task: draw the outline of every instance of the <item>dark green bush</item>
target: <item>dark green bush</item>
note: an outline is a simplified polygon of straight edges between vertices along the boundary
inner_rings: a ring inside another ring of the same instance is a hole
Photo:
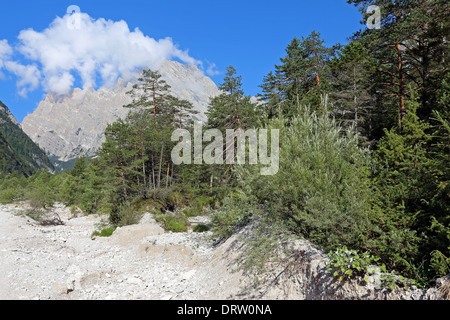
[[[207,225],[202,224],[198,224],[193,227],[193,231],[199,233],[206,232],[210,230],[210,227]]]
[[[142,217],[142,213],[138,210],[133,207],[130,202],[125,202],[114,207],[114,208],[110,215],[110,221],[113,225],[121,227],[124,226],[136,224],[139,222]]]

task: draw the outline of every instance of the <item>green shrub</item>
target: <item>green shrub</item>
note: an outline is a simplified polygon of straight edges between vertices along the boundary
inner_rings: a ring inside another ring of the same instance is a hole
[[[410,286],[415,286],[422,287],[418,282],[412,279],[409,279],[397,274],[394,271],[389,273],[383,274],[382,273],[380,277],[381,283],[380,283],[382,288],[388,289],[391,291],[398,287],[404,288],[405,290],[409,290]]]
[[[175,232],[179,233],[183,232],[187,232],[188,221],[186,217],[182,215],[159,215],[156,217],[156,221],[160,222],[163,224],[163,228],[167,231]]]
[[[431,260],[430,264],[431,268],[437,276],[444,276],[450,273],[450,258],[445,256],[443,253],[437,250],[434,250],[431,254]]]
[[[341,281],[347,278],[357,276],[364,277],[366,280],[365,276],[369,271],[369,267],[379,261],[379,258],[373,256],[367,252],[360,254],[355,250],[350,250],[345,246],[329,253],[328,255],[329,261],[327,264],[327,270],[333,272],[333,276],[338,277]],[[385,265],[380,266],[381,271],[386,271]]]
[[[92,237],[98,236],[101,237],[109,237],[113,234],[116,229],[116,227],[106,227],[108,228],[103,228],[100,232],[98,231],[94,231],[91,236]]]
[[[45,208],[53,206],[54,202],[54,200],[51,194],[49,194],[48,190],[43,187],[41,187],[30,191],[27,195],[27,199],[29,200],[30,204],[31,207],[36,208]]]
[[[259,168],[247,166],[237,170],[243,190],[254,198],[254,203],[262,208],[263,215],[271,218],[273,224],[283,225],[293,233],[304,236],[310,240],[327,248],[331,248],[344,245],[354,246],[363,245],[368,239],[369,231],[373,229],[372,191],[370,186],[371,160],[369,151],[358,146],[358,137],[353,130],[343,130],[325,109],[322,113],[313,112],[306,108],[299,108],[298,115],[290,120],[276,119],[269,122],[268,129],[280,129],[280,171],[274,176],[261,176]]]
[[[110,215],[110,221],[113,225],[121,227],[129,225],[137,224],[142,217],[142,213],[137,210],[132,206],[130,202],[126,202],[117,206],[116,205]]]
[[[376,223],[378,216],[378,208],[373,204],[375,195],[371,187],[371,176],[373,163],[369,151],[359,147],[358,136],[352,129],[345,130],[328,114],[325,101],[323,112],[313,112],[309,108],[299,107],[295,117],[288,120],[277,118],[269,121],[265,129],[280,129],[279,172],[272,176],[261,176],[259,166],[237,166],[234,171],[238,178],[240,193],[235,199],[225,201],[224,206],[213,214],[214,232],[219,237],[228,237],[240,226],[252,219],[259,221],[259,227],[254,230],[256,234],[253,239],[245,239],[250,253],[244,258],[243,265],[249,269],[270,259],[270,255],[279,245],[277,236],[294,236],[306,238],[327,251],[344,246],[355,248],[369,248],[380,231]]]
[[[197,216],[205,214],[206,211],[214,201],[214,197],[204,196],[206,195],[199,195],[201,196],[197,196],[190,201],[189,204],[188,208],[184,209],[185,214],[190,217]]]
[[[17,193],[15,189],[8,188],[0,191],[0,202],[1,204],[5,204],[12,203],[14,198],[15,200],[17,197]]]
[[[216,239],[223,240],[229,237],[233,234],[240,228],[248,223],[252,214],[254,210],[254,206],[246,201],[245,200],[245,195],[242,195],[242,199],[236,199],[232,197],[228,197],[224,199],[223,205],[219,209],[213,210],[211,214],[212,218],[212,222],[213,228],[212,227],[213,234]]]
[[[40,208],[30,208],[32,209],[25,210],[24,214],[32,219],[37,222],[42,222],[45,215],[45,211]]]
[[[207,225],[202,224],[198,224],[193,227],[193,231],[199,233],[206,232],[210,230],[210,227]]]

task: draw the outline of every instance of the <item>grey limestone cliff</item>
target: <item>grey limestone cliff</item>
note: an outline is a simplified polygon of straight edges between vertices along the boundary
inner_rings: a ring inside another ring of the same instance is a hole
[[[68,161],[82,155],[92,157],[104,141],[104,131],[108,124],[126,116],[130,110],[122,107],[131,102],[131,97],[125,93],[132,88],[133,82],[119,79],[113,88],[103,87],[97,90],[91,89],[74,89],[71,95],[58,100],[52,93],[48,94],[45,100],[41,102],[35,111],[23,120],[22,127],[25,132],[49,154],[60,161]],[[159,71],[164,79],[171,87],[172,94],[181,99],[185,99],[191,102],[199,113],[199,120],[205,120],[205,114],[210,98],[220,94],[219,90],[213,81],[195,66],[186,65],[173,61],[165,61],[160,67]]]
[[[16,119],[7,106],[0,101],[0,112],[4,114],[10,119],[12,123],[16,125],[20,125]],[[0,119],[0,123],[1,123],[5,120]]]

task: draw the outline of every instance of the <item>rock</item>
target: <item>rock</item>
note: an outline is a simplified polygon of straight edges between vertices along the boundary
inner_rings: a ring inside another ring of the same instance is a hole
[[[71,265],[66,269],[66,273],[69,274],[79,274],[81,273],[81,269],[77,266],[75,265]]]
[[[122,246],[126,246],[140,241],[140,240],[150,236],[156,236],[160,235],[164,233],[164,229],[155,223],[156,224],[141,224],[123,227],[116,229],[113,234],[110,238],[113,242],[118,244]]]
[[[134,276],[133,276],[129,278],[128,277],[127,282],[129,284],[138,285],[142,284],[142,280]]]
[[[190,279],[195,275],[197,271],[194,269],[192,270],[191,270],[187,272],[184,275],[183,273],[182,280],[184,280],[185,281]]]
[[[67,285],[66,293],[68,294],[74,291],[75,290],[75,286],[76,280],[70,280]]]
[[[148,213],[144,213],[140,221],[139,220],[139,224],[156,224],[156,220],[154,219],[152,214],[147,212]]]

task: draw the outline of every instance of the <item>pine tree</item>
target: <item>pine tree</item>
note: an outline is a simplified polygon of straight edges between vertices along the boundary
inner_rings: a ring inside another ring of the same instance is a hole
[[[374,67],[373,62],[367,49],[362,42],[355,40],[342,48],[337,57],[330,62],[330,85],[331,89],[330,98],[334,103],[335,108],[334,112],[343,122],[345,126],[353,125],[355,130],[367,139],[371,140],[371,129],[373,125],[374,119],[373,105],[374,101],[370,91],[372,84],[372,74]]]
[[[138,109],[152,109],[154,120],[156,122],[167,121],[167,117],[169,106],[168,98],[170,86],[163,80],[161,75],[159,72],[148,69],[143,69],[141,77],[138,78],[138,83],[134,85],[132,90],[126,93],[131,95],[133,99],[132,103],[126,106],[126,107]],[[160,119],[162,115],[166,119]]]
[[[227,69],[227,73],[222,84],[220,84],[219,89],[224,93],[212,99],[206,113],[208,118],[207,125],[208,128],[215,128],[223,131],[225,129],[242,129],[249,128],[254,126],[257,118],[256,114],[255,105],[250,101],[250,97],[244,95],[242,88],[242,76],[237,76],[235,67],[229,66]]]
[[[443,254],[449,256],[450,244],[445,225],[450,219],[450,212],[448,208],[448,179],[450,173],[448,169],[448,157],[443,156],[442,152],[448,152],[448,141],[449,127],[445,128],[445,120],[441,119],[443,126],[436,132],[432,134],[431,125],[418,117],[416,110],[420,104],[415,101],[407,101],[408,112],[401,126],[386,130],[386,135],[380,140],[376,154],[384,168],[378,175],[379,188],[383,193],[385,217],[386,224],[394,224],[396,230],[412,230],[415,234],[413,241],[409,241],[400,260],[396,257],[397,263],[409,273],[415,272],[414,265],[425,264],[426,268],[421,271],[421,277],[429,278],[435,276],[428,271],[431,262],[432,252],[437,250]]]
[[[130,129],[130,125],[120,119],[114,123],[107,126],[105,133],[106,139],[98,153],[102,160],[106,170],[105,174],[109,179],[109,185],[112,189],[119,197],[119,202],[129,200],[130,194],[136,186],[136,182],[135,177],[140,175],[139,165],[142,159],[138,159],[139,150],[136,146],[138,142],[136,140]]]
[[[171,116],[172,120],[172,126],[180,128],[192,126],[193,122],[196,118],[194,116],[200,113],[194,109],[194,107],[192,103],[184,99],[179,99],[171,95],[168,96],[169,106],[169,112]]]
[[[264,77],[263,82],[260,87],[263,91],[257,95],[261,100],[266,102],[263,104],[264,109],[265,117],[270,120],[282,114],[283,100],[282,94],[279,88],[279,79],[272,70]]]
[[[244,96],[244,92],[242,88],[242,77],[237,75],[235,67],[229,66],[223,82],[218,88],[224,93],[212,99],[206,113],[208,119],[207,124],[207,128],[220,130],[223,134],[223,138],[224,144],[222,157],[227,165],[211,166],[210,181],[210,186],[212,187],[214,178],[221,182],[228,182],[232,176],[231,171],[233,159],[226,158],[228,155],[227,150],[234,147],[234,139],[232,144],[227,144],[226,134],[225,133],[227,129],[233,130],[237,135],[242,130],[253,128],[257,122],[257,113],[255,104],[253,104],[248,96]]]
[[[417,113],[427,119],[436,105],[435,91],[440,85],[440,80],[448,70],[448,62],[446,58],[448,47],[446,39],[449,29],[449,23],[447,17],[450,10],[446,1],[438,0],[404,1],[366,0],[348,0],[348,2],[357,5],[363,13],[366,20],[368,16],[365,12],[370,5],[378,5],[381,10],[381,28],[377,30],[368,30],[358,33],[357,37],[364,38],[366,44],[378,61],[378,66],[375,80],[377,87],[374,91],[379,97],[379,111],[397,117],[397,122],[401,124],[406,114],[406,100],[410,98],[409,85],[413,84],[412,89],[419,92],[421,105]],[[391,121],[388,125],[392,127],[395,121]]]
[[[272,117],[276,113],[285,115],[289,117],[293,116],[291,105],[309,104],[316,105],[321,109],[321,95],[325,94],[328,89],[328,81],[326,76],[327,68],[329,62],[334,53],[335,48],[328,48],[324,46],[324,41],[320,37],[320,33],[314,31],[308,36],[301,39],[294,38],[286,48],[286,56],[280,59],[281,64],[275,66],[275,73],[271,72],[265,77],[262,86],[263,92],[260,96],[266,101],[266,107],[269,111],[268,117]]]
[[[140,194],[145,198],[149,190],[156,191],[165,185],[167,189],[174,176],[174,168],[169,160],[172,141],[170,141],[171,132],[175,128],[190,127],[197,112],[189,101],[176,98],[169,93],[170,87],[158,72],[148,69],[144,69],[137,83],[129,93],[133,97],[133,102],[125,107],[132,109],[126,120],[136,138],[134,148],[140,151],[135,156],[134,164],[140,167],[140,173],[137,177],[137,184],[140,190]],[[165,183],[163,183],[163,172],[165,175]]]

